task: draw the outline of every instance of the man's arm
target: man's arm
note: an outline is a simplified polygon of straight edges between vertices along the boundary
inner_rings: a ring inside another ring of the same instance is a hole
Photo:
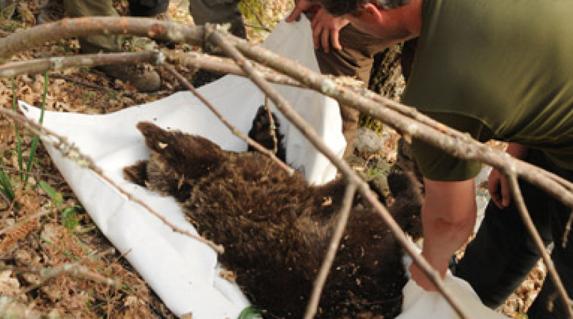
[[[422,254],[435,269],[443,276],[445,275],[451,256],[467,241],[473,230],[476,218],[475,186],[473,178],[468,180],[451,182],[424,179],[425,191],[425,197],[422,209],[422,220],[424,235],[424,242]],[[427,290],[437,290],[430,280],[413,264],[410,269],[413,279],[423,288]]]

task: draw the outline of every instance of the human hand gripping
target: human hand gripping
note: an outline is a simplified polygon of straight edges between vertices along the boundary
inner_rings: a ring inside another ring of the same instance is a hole
[[[339,33],[342,28],[349,24],[349,20],[342,17],[336,17],[328,13],[325,8],[320,8],[313,18],[311,24],[313,31],[313,40],[315,49],[322,48],[326,53],[330,52],[331,47],[337,50],[341,50],[342,47],[339,41]]]
[[[511,193],[509,183],[506,176],[497,169],[495,167],[491,172],[488,179],[488,190],[490,194],[491,198],[496,206],[501,209],[508,207],[511,203]],[[527,153],[527,148],[522,145],[514,143],[510,143],[506,152],[517,158],[524,158]]]
[[[340,17],[335,17],[328,13],[324,8],[317,5],[315,1],[309,0],[295,0],[295,7],[286,20],[288,22],[299,21],[301,13],[313,11],[312,25],[313,33],[313,40],[315,48],[321,48],[328,53],[331,47],[337,50],[341,50],[342,48],[339,39],[339,31],[349,23],[347,19]]]

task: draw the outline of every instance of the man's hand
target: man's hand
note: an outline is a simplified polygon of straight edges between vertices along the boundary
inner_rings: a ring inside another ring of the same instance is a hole
[[[488,190],[490,194],[491,198],[497,207],[501,209],[508,207],[511,203],[511,194],[509,184],[507,178],[498,170],[494,168],[490,174],[488,180]],[[507,152],[514,157],[519,158],[524,158],[527,153],[527,148],[519,144],[514,143],[510,143],[508,147]]]
[[[300,15],[313,7],[317,5],[316,3],[311,0],[295,0],[295,6],[293,10],[290,14],[286,19],[286,21],[290,23],[290,22],[297,21],[300,19]]]
[[[339,41],[339,31],[347,25],[349,24],[349,20],[342,17],[335,17],[328,13],[324,8],[320,8],[313,18],[312,23],[314,47],[317,49],[321,47],[327,53],[329,52],[331,47],[337,50],[341,50],[342,47]]]
[[[509,187],[507,178],[498,170],[494,168],[491,172],[488,179],[488,190],[490,194],[492,200],[498,208],[502,209],[508,207],[511,202],[511,195]]]
[[[328,53],[331,47],[337,50],[343,49],[339,41],[339,31],[349,23],[347,19],[340,17],[335,17],[331,15],[323,8],[314,1],[310,0],[296,0],[294,9],[285,21],[289,22],[298,21],[302,13],[311,13],[312,17],[312,21],[313,39],[315,48],[321,48]]]

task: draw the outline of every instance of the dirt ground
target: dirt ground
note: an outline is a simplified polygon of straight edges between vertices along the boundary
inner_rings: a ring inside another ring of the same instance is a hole
[[[44,148],[40,144],[32,157],[33,135],[6,118],[0,116],[0,238],[0,316],[10,313],[16,318],[175,318],[139,276],[98,230],[53,165]],[[88,113],[92,114],[113,112],[129,106],[151,101],[170,95],[181,88],[168,72],[159,70],[163,81],[161,91],[149,94],[138,93],[131,85],[110,79],[97,70],[80,68],[48,73],[46,91],[43,75],[28,75],[0,80],[0,107],[12,109],[15,98],[33,105],[41,105],[45,93],[45,109],[53,111]],[[244,0],[240,8],[246,13],[249,36],[252,41],[261,41],[280,15],[288,11],[289,0],[273,1],[272,5],[260,6],[261,0]],[[35,25],[40,4],[39,0],[18,1],[14,12],[2,12],[0,28],[3,35]],[[505,305],[502,312],[520,319],[545,274],[541,267],[533,271],[529,279]],[[16,60],[75,54],[80,47],[75,39],[37,46],[12,58]],[[356,166],[373,174],[384,174],[387,164],[371,166],[373,155],[387,160],[395,147],[396,134],[384,132],[388,139],[384,150],[358,159]],[[172,1],[168,16],[175,21],[192,23],[184,0]],[[154,45],[147,41],[138,39],[132,42],[132,49]],[[127,10],[126,1],[116,1],[117,9],[124,14]],[[178,70],[191,79],[195,71],[178,66]],[[186,51],[198,49],[179,44],[175,50]],[[34,160],[29,169],[27,163],[31,156]]]

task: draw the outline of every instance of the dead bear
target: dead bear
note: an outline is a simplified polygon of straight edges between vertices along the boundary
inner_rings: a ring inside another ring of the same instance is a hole
[[[151,123],[143,122],[137,126],[144,136],[150,152],[150,160],[140,162],[124,170],[126,178],[151,190],[175,197],[201,235],[225,247],[225,253],[220,256],[220,262],[236,274],[236,281],[252,302],[269,318],[302,318],[317,274],[334,230],[345,189],[344,181],[339,179],[322,186],[309,186],[300,173],[290,175],[266,156],[255,152],[238,153],[226,151],[205,138],[174,131],[166,131]],[[317,318],[393,318],[401,312],[402,289],[407,280],[402,262],[402,251],[378,214],[356,197],[345,233],[322,295]],[[394,178],[400,185],[390,210],[399,225],[411,227],[412,221],[418,219],[420,203],[414,200],[416,187],[407,186],[411,179],[395,174]]]

